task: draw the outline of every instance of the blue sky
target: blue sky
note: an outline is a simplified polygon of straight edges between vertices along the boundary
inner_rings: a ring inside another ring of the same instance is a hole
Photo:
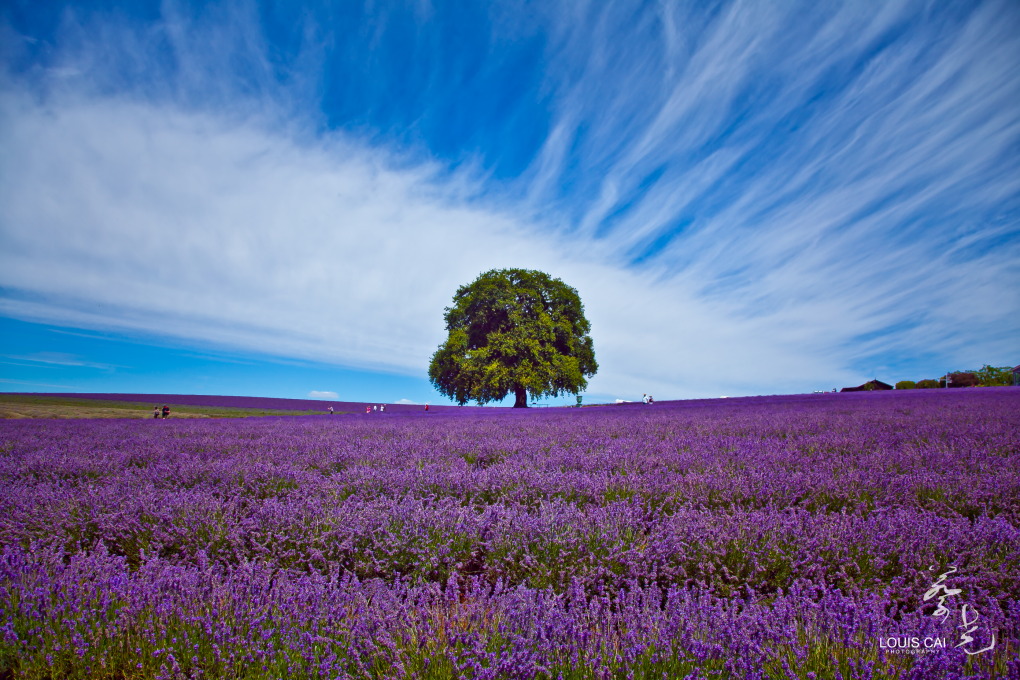
[[[429,356],[444,338],[442,314],[457,287],[494,266],[543,269],[578,289],[585,304],[600,367],[587,392],[589,399],[678,398],[804,392],[880,380],[921,379],[951,370],[1020,363],[1020,9],[1015,2],[796,3],[792,2],[402,2],[256,3],[4,2],[0,22],[0,391],[76,391],[231,394],[375,401],[441,401],[426,380]]]

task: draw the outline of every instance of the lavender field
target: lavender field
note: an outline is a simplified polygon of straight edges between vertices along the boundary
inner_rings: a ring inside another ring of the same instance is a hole
[[[0,421],[0,678],[975,678],[1020,676],[1020,388],[984,388],[735,399],[569,409],[470,409],[233,420]]]

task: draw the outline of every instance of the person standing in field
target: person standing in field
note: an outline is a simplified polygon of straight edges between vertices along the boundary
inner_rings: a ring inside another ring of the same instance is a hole
[[[169,416],[170,412],[170,408],[168,405],[164,405],[162,409],[162,418],[166,420]]]
[[[425,412],[428,412],[429,410],[429,404],[427,403],[425,403],[425,409],[424,407]]]
[[[153,418],[157,420],[160,416],[160,410],[158,405],[154,405],[153,414]]]
[[[334,409],[332,405],[331,404],[328,408],[328,411],[330,415],[333,415],[334,411]]]
[[[385,406],[384,404],[379,406],[379,410],[380,412],[384,412],[385,410]]]

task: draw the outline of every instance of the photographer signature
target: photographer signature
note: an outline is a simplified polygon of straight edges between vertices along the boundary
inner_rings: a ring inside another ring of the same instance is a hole
[[[963,590],[956,588],[948,588],[945,582],[949,575],[957,571],[956,566],[951,566],[950,570],[940,575],[925,594],[923,600],[928,601],[937,596],[937,607],[933,615],[935,617],[948,616],[950,611],[945,605],[946,599],[959,595]],[[961,647],[971,644],[974,639],[971,634],[978,630],[977,620],[980,618],[980,614],[968,604],[963,604],[961,611],[961,618],[962,624],[957,628],[966,629],[960,635],[960,641],[955,647]],[[969,655],[975,655],[994,649],[996,638],[994,632],[991,637],[991,643],[985,648],[975,651],[964,647],[963,651]],[[933,566],[928,569],[933,571],[935,567]]]

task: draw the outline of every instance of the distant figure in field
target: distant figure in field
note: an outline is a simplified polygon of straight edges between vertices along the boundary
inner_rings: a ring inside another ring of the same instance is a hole
[[[371,412],[371,407],[367,405],[366,404],[365,410],[366,414],[370,414]]]
[[[331,416],[334,412],[334,409],[332,405],[331,404],[328,408],[328,411]]]
[[[647,394],[643,394],[642,398],[642,402],[646,405],[650,403],[650,398]]]
[[[158,405],[154,405],[153,414],[153,418],[157,420],[160,416],[160,410]]]
[[[429,411],[429,404],[427,403],[426,402],[424,410],[427,412]]]
[[[378,410],[378,406],[377,405],[373,405],[372,408],[373,411],[377,411]]]
[[[385,406],[384,404],[379,406],[379,410],[380,412],[384,412],[385,410]]]
[[[170,413],[170,408],[168,405],[164,405],[162,409],[162,417],[163,419],[167,419],[169,417]]]
[[[651,396],[653,395],[648,395],[648,398],[647,403],[649,404],[653,404],[654,402],[654,398]]]

